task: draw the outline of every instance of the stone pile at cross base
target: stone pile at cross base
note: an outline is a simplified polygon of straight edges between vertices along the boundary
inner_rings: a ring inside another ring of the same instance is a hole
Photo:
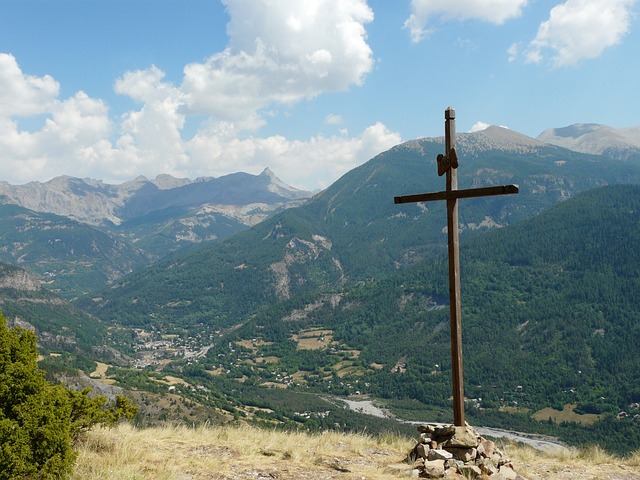
[[[418,430],[420,434],[418,442],[409,455],[409,459],[412,463],[413,475],[422,478],[448,478],[471,479],[511,480],[527,480],[515,472],[513,465],[497,447],[493,442],[480,436],[474,428],[468,425],[462,426],[435,424],[419,425]]]

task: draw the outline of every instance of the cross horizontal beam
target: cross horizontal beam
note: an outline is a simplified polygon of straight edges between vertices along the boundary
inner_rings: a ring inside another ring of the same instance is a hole
[[[460,190],[444,191],[437,192],[394,197],[394,204],[399,204],[445,200],[501,195],[510,194],[517,194],[520,188],[516,185],[502,185],[504,186],[485,187]]]

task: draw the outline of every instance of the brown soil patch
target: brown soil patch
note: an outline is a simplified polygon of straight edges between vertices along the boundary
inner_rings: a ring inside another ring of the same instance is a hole
[[[180,378],[167,375],[161,380],[157,380],[161,383],[163,383],[169,385],[181,385],[189,387],[190,385],[189,383],[184,380]]]
[[[265,357],[259,357],[255,358],[255,362],[257,363],[261,363],[274,364],[279,362],[280,358],[275,356],[269,356]]]
[[[95,370],[89,375],[92,378],[101,378],[105,377],[107,371],[110,366],[110,365],[100,362],[96,362],[97,366]]]

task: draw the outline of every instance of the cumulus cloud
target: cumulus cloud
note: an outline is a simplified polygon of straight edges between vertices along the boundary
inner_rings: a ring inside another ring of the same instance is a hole
[[[181,164],[188,164],[189,160],[184,150],[181,134],[186,118],[182,110],[184,104],[182,92],[171,84],[163,81],[164,73],[153,65],[151,68],[127,73],[115,82],[115,91],[143,103],[141,110],[128,112],[122,117],[121,126],[124,133],[118,140],[119,147],[135,155],[137,168],[142,168],[154,166],[164,172]]]
[[[47,75],[40,77],[24,74],[13,56],[6,54],[0,54],[0,158],[3,158],[4,178],[17,182],[33,180],[34,175],[40,178],[55,176],[71,167],[80,175],[89,172],[92,164],[89,152],[105,142],[110,134],[112,127],[108,114],[108,108],[103,101],[91,98],[82,91],[65,100],[59,100],[59,84],[51,77]],[[43,117],[43,125],[38,131],[27,131],[20,128],[19,119],[35,115]]]
[[[489,124],[481,121],[478,121],[471,127],[470,131],[471,133],[481,131],[486,129],[492,125]]]
[[[36,179],[47,180],[62,173],[81,177],[88,176],[111,182],[125,181],[141,174],[152,177],[160,173],[169,173],[180,177],[217,176],[236,171],[245,171],[257,174],[267,165],[284,180],[298,187],[310,189],[324,188],[341,175],[401,141],[399,134],[378,123],[351,137],[345,132],[333,136],[313,136],[305,140],[292,140],[280,135],[243,138],[244,123],[208,118],[191,139],[183,140],[181,136],[185,121],[183,95],[179,89],[164,81],[164,74],[154,66],[146,70],[127,73],[115,82],[115,90],[142,103],[140,109],[125,113],[115,126],[110,119],[108,106],[101,100],[91,98],[82,91],[67,99],[50,98],[43,127],[34,133],[20,130],[17,122],[0,109],[0,156],[6,160],[1,178],[12,183],[22,183]],[[326,117],[328,124],[340,123],[341,119],[337,114]],[[28,86],[31,79],[23,75],[22,81]],[[26,91],[25,84],[16,90]]]
[[[387,129],[385,125],[377,122],[356,136],[339,135],[330,137],[316,136],[305,141],[289,140],[282,136],[273,136],[266,138],[257,138],[239,139],[231,135],[226,135],[226,129],[218,125],[209,125],[208,129],[198,133],[186,146],[193,161],[202,168],[201,174],[217,175],[236,170],[258,173],[261,168],[268,166],[278,174],[281,179],[292,184],[310,189],[325,188],[337,178],[380,152],[398,144],[401,140],[400,135]]]
[[[40,77],[25,75],[20,68],[14,56],[4,53],[0,53],[0,115],[7,117],[18,115],[36,115],[47,111],[52,105],[58,95],[60,86],[53,78],[47,75]]]
[[[146,103],[157,101],[161,101],[169,97],[180,97],[180,92],[170,84],[163,81],[165,74],[154,65],[147,69],[127,72],[115,82],[114,89],[119,94],[126,95],[139,102]]]
[[[417,43],[425,38],[431,32],[426,26],[433,17],[439,17],[444,20],[458,19],[459,20],[476,19],[496,24],[501,24],[510,19],[520,16],[523,8],[527,5],[528,0],[411,0],[411,14],[403,26],[409,30],[412,40]]]
[[[343,91],[352,85],[360,85],[373,66],[372,52],[366,41],[365,25],[373,20],[373,13],[364,0],[319,0],[312,2],[289,0],[250,2],[242,0],[223,0],[232,19],[227,27],[229,46],[225,51],[212,55],[205,63],[193,63],[185,66],[182,86],[188,110],[193,113],[213,115],[218,119],[235,121],[259,110],[272,103],[289,104],[314,97],[325,92]]]
[[[230,17],[227,49],[212,54],[206,61],[185,65],[180,83],[168,83],[163,71],[155,66],[125,73],[113,83],[115,92],[136,101],[138,106],[116,118],[110,117],[108,105],[80,91],[68,99],[60,99],[60,84],[48,75],[38,77],[23,73],[13,55],[0,54],[0,156],[6,161],[2,179],[15,183],[35,180],[46,180],[63,173],[79,176],[90,176],[112,182],[125,181],[141,174],[149,176],[165,173],[189,177],[219,175],[241,170],[256,173],[268,165],[286,181],[303,188],[323,188],[347,171],[400,141],[400,136],[378,123],[353,136],[343,131],[332,137],[315,136],[294,141],[281,136],[253,137],[272,115],[278,115],[278,110],[328,92],[338,92],[361,85],[373,66],[372,50],[367,43],[365,26],[373,20],[373,13],[365,0],[317,0],[310,2],[295,0],[222,0]],[[20,129],[22,117],[38,115],[43,125],[37,132]],[[192,138],[185,138],[185,126],[191,117],[200,124]],[[326,124],[337,125],[342,121],[338,114],[326,117]]]
[[[550,57],[550,62],[558,68],[575,64],[581,60],[599,57],[605,49],[619,43],[630,28],[631,16],[631,8],[638,0],[609,0],[605,2],[598,0],[569,0],[555,6],[550,12],[549,19],[540,25],[536,37],[530,42],[526,57],[527,61],[534,63],[540,63]]]

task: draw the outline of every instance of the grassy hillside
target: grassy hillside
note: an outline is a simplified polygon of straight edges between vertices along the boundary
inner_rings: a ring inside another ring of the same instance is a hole
[[[112,430],[101,429],[90,432],[82,444],[73,480],[132,479],[166,480],[180,478],[195,480],[218,479],[276,478],[283,480],[316,479],[342,479],[377,480],[408,477],[409,465],[405,461],[407,454],[415,444],[415,439],[390,436],[374,436],[363,434],[345,434],[328,431],[318,434],[257,429],[244,426],[202,427],[192,429],[184,427],[169,427],[138,430],[125,425]],[[516,472],[530,480],[554,479],[567,480],[594,478],[640,479],[640,452],[621,458],[606,454],[597,448],[543,452],[515,444],[507,444],[500,447],[513,462]],[[397,468],[404,463],[406,469]]]

